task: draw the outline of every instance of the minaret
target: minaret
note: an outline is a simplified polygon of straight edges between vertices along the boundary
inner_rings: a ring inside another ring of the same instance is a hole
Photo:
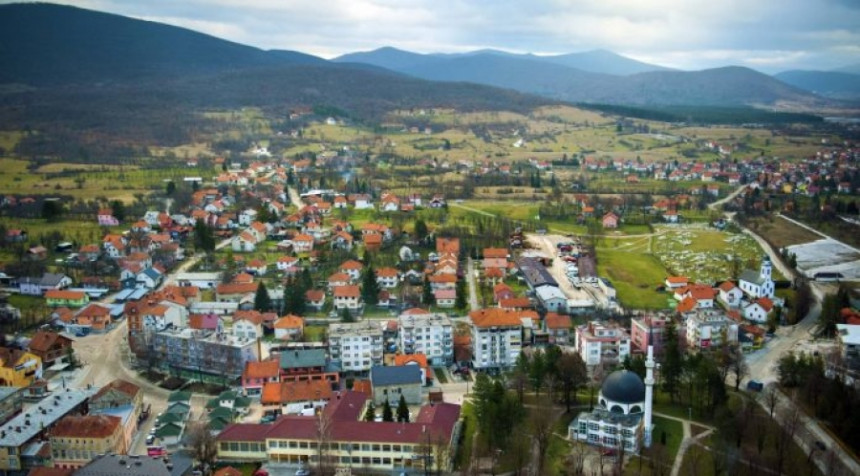
[[[644,435],[644,447],[649,448],[651,445],[652,437],[651,433],[652,423],[652,407],[654,378],[653,371],[655,364],[653,356],[653,345],[648,345],[647,359],[645,363],[646,369],[646,377],[644,381],[646,390],[645,395]]]

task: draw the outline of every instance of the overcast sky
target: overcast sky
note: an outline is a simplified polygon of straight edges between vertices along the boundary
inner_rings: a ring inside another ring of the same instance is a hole
[[[514,52],[544,54],[576,52],[602,48],[645,61],[686,70],[735,64],[772,72],[788,69],[829,69],[860,63],[860,0],[58,0],[64,3],[180,26],[261,48],[296,50],[328,58],[355,51],[367,51],[386,45],[417,52],[460,52],[483,48],[494,48]]]

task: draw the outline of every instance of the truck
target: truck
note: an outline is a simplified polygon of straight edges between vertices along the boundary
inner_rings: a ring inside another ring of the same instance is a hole
[[[754,380],[750,380],[747,384],[747,389],[751,391],[760,392],[762,391],[764,387],[764,383]]]

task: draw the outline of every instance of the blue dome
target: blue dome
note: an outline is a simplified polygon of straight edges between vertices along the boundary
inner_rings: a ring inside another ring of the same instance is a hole
[[[642,403],[645,399],[645,386],[643,380],[634,372],[626,370],[620,370],[612,373],[605,379],[601,388],[601,393],[606,400],[624,404]]]

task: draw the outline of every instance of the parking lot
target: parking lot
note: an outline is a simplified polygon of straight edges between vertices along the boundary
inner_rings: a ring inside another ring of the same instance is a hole
[[[559,235],[527,235],[527,239],[533,247],[544,252],[547,256],[552,258],[552,266],[547,268],[553,277],[558,283],[561,290],[569,300],[579,302],[592,301],[597,308],[605,308],[610,307],[612,303],[610,299],[599,287],[596,282],[596,266],[593,255],[587,254],[583,256],[584,249],[580,246],[574,244],[570,252],[566,252],[562,254],[580,254],[576,259],[579,280],[571,278],[568,274],[568,266],[574,263],[566,261],[560,254],[558,244],[576,242],[576,239]]]

